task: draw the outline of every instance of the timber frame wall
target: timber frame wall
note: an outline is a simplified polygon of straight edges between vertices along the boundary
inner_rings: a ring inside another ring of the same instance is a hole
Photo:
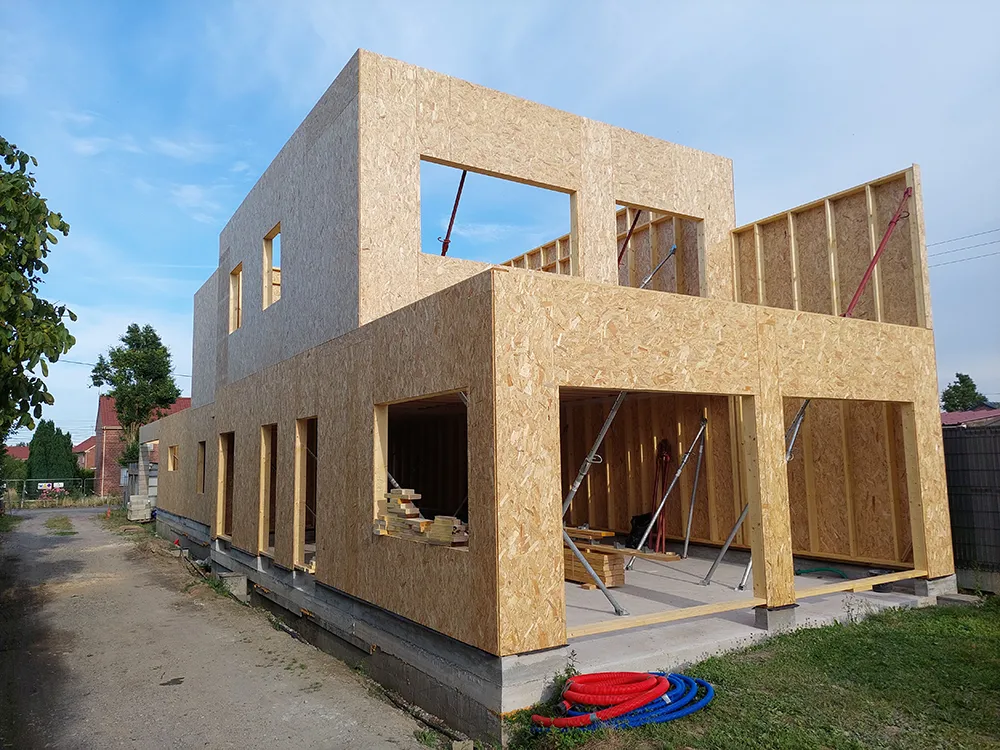
[[[718,465],[706,483],[714,497],[704,539],[717,541],[738,501],[751,503],[747,541],[754,552],[754,599],[774,608],[794,603],[792,551],[842,549],[842,536],[823,533],[828,518],[842,503],[816,465],[798,472],[784,461],[785,420],[802,398],[840,400],[840,445],[857,432],[855,409],[874,445],[884,447],[887,484],[859,484],[844,457],[841,485],[852,499],[846,557],[895,561],[934,578],[953,572],[916,168],[844,194],[736,231],[730,160],[571,115],[359,50],[261,178],[220,236],[219,268],[195,297],[193,407],[142,428],[141,440],[179,446],[179,469],[160,474],[159,505],[172,513],[201,521],[223,542],[253,555],[266,554],[261,493],[263,456],[276,456],[274,564],[295,570],[302,510],[295,491],[295,421],[318,418],[317,581],[493,654],[506,655],[559,646],[567,640],[560,509],[567,445],[561,438],[561,395],[577,389],[638,391],[631,403],[670,398],[683,405],[682,423],[705,406],[715,415],[710,440]],[[419,161],[423,159],[560,190],[571,195],[572,230],[549,254],[569,253],[569,275],[502,267],[420,253]],[[376,499],[384,492],[389,404],[460,391],[467,395],[469,547],[447,549],[372,533]],[[846,320],[833,316],[869,254],[900,183],[916,189],[888,265],[883,265],[864,319]],[[225,535],[218,502],[219,451],[207,450],[203,488],[196,475],[198,442],[215,447],[228,431],[235,435],[232,535]],[[280,299],[265,305],[262,241],[280,223],[282,238]],[[801,457],[807,464],[838,439],[823,407],[810,412]],[[631,289],[668,242],[681,237],[678,267],[651,290]],[[623,223],[614,206],[644,209],[646,238],[633,236],[625,272],[615,267]],[[228,332],[228,274],[239,265],[244,273],[241,327]],[[891,551],[866,547],[863,535],[884,518],[886,506],[897,527]],[[638,405],[629,417],[641,445],[649,444]],[[818,300],[822,267],[830,269],[828,306]],[[277,443],[262,451],[262,426],[277,425]],[[831,217],[819,236],[818,206]],[[859,511],[861,493],[877,514]]]

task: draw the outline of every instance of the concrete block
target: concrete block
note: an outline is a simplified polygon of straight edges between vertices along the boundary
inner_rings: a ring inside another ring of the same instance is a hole
[[[915,594],[918,596],[937,597],[942,595],[957,594],[957,583],[956,576],[953,574],[948,576],[932,579],[918,579],[914,581]]]
[[[770,609],[765,606],[758,606],[754,608],[755,614],[755,626],[771,633],[778,633],[793,630],[796,626],[795,611],[798,605],[792,605]]]
[[[221,572],[217,574],[224,583],[227,589],[236,599],[244,603],[249,603],[249,596],[247,582],[247,578],[244,574],[229,572]]]
[[[940,606],[979,606],[982,602],[981,597],[973,595],[963,594],[942,594],[937,596],[937,604]]]

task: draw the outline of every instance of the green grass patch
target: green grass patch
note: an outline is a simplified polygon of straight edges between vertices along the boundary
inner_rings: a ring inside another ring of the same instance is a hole
[[[50,530],[50,534],[64,536],[73,535],[77,533],[74,529],[71,519],[65,515],[55,515],[46,520],[45,527]]]
[[[622,731],[531,734],[529,710],[511,718],[513,750],[652,748],[702,748],[744,750],[859,750],[869,748],[917,750],[940,748],[1000,749],[1000,598],[994,596],[980,607],[938,607],[884,612],[854,623],[797,631],[735,653],[713,657],[684,671],[710,681],[717,690],[715,702],[697,714],[667,724]],[[550,706],[540,706],[550,716]]]
[[[23,521],[23,516],[13,515],[8,513],[0,516],[0,533],[4,533],[12,531],[17,525]]]

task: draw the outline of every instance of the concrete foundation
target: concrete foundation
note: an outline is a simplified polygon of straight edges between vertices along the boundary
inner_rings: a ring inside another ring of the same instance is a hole
[[[858,619],[886,608],[922,606],[934,601],[897,590],[889,593],[833,593],[801,599],[797,606],[778,609],[754,608],[752,592],[735,590],[747,561],[746,553],[732,552],[719,567],[710,587],[699,585],[716,550],[696,547],[689,558],[669,565],[638,559],[625,584],[613,593],[634,616],[707,604],[746,599],[746,607],[714,615],[572,638],[564,647],[500,658],[316,582],[312,575],[275,566],[268,556],[252,556],[219,540],[210,540],[207,526],[159,510],[157,532],[196,555],[209,553],[213,568],[225,579],[245,583],[250,603],[270,610],[309,642],[360,669],[376,681],[471,736],[495,742],[503,738],[502,714],[529,706],[549,696],[555,677],[571,665],[583,672],[610,671],[680,670],[702,659],[764,640],[776,632]],[[566,592],[568,627],[621,621],[599,590],[587,590],[567,581]],[[796,576],[796,588],[803,590],[839,580],[833,576]],[[864,569],[836,565],[852,577],[864,576]],[[939,588],[947,586],[945,579],[930,584]]]
[[[796,623],[795,613],[798,605],[790,605],[786,607],[770,609],[764,606],[754,607],[755,627],[773,634],[794,630]]]
[[[982,598],[978,596],[966,594],[942,594],[937,597],[937,604],[940,606],[970,606],[974,607],[982,604]]]
[[[956,572],[958,588],[973,592],[977,592],[1000,593],[1000,571],[996,571],[958,568]]]
[[[958,592],[956,575],[955,574],[934,579],[918,579],[914,581],[914,589],[917,596],[928,597],[936,597],[940,595],[954,594]]]

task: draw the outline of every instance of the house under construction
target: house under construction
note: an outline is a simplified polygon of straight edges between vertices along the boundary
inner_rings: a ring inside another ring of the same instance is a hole
[[[193,407],[142,428],[144,448],[159,442],[158,523],[221,568],[245,575],[259,596],[299,618],[300,626],[349,659],[367,658],[368,673],[473,735],[498,736],[500,714],[532,703],[570,649],[601,655],[578,666],[614,666],[619,634],[676,643],[683,618],[747,617],[768,628],[789,626],[813,598],[915,578],[924,592],[954,585],[919,176],[916,166],[742,227],[736,227],[731,160],[596,122],[359,50],[270,165],[221,233],[218,268],[194,297]],[[421,160],[559,191],[569,196],[570,232],[498,266],[421,252],[420,169]],[[644,531],[684,457],[687,461],[645,543],[655,551],[635,561],[618,549],[639,516]],[[797,557],[878,570],[872,577],[826,580],[796,575]],[[699,583],[734,527],[731,556],[707,587]],[[843,317],[880,245],[884,250],[848,318]],[[594,458],[586,460],[614,404],[620,405]],[[583,465],[588,468],[565,515],[561,507]],[[752,583],[738,587],[750,551]],[[676,554],[685,535],[692,546],[687,558]]]

